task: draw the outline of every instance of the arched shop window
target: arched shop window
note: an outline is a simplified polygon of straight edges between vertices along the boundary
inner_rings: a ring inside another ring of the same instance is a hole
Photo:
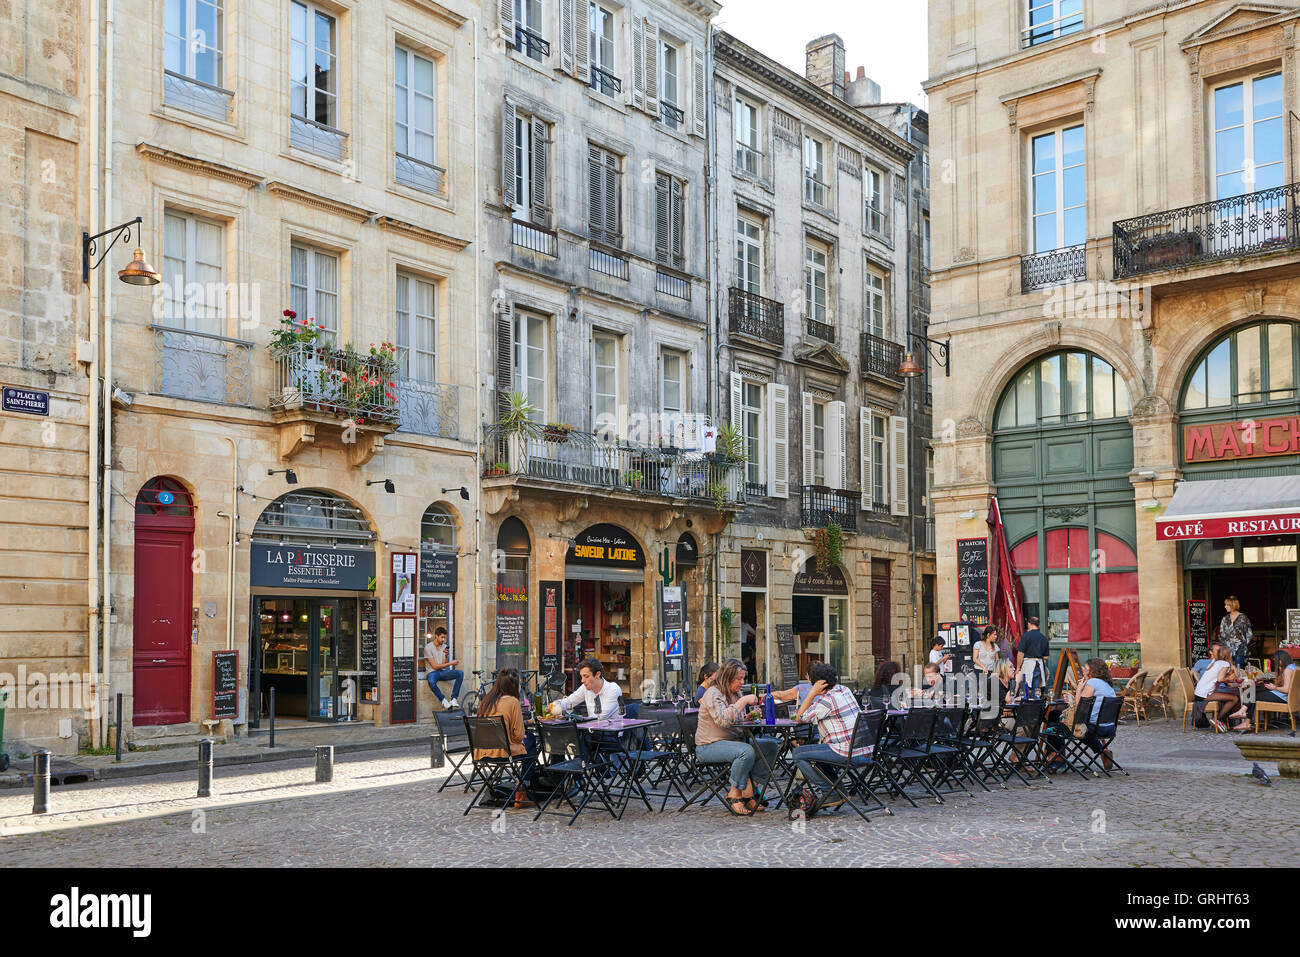
[[[329,545],[344,547],[370,547],[376,537],[363,513],[350,501],[326,491],[313,489],[288,493],[276,499],[263,510],[254,527],[253,537],[261,541],[272,541],[286,544]]]
[[[1049,636],[1058,641],[1092,642],[1094,632],[1099,643],[1136,643],[1140,636],[1137,561],[1135,551],[1119,538],[1097,529],[1094,548],[1090,541],[1087,527],[1050,528],[1045,535],[1026,539],[1011,550],[1011,559],[1025,590],[1027,614],[1037,614]]]
[[[452,515],[444,506],[433,504],[427,509],[422,519],[421,536],[422,549],[445,551],[456,551],[456,524]]]
[[[1300,324],[1290,321],[1265,321],[1238,329],[1220,339],[1209,347],[1186,380],[1181,403],[1181,411],[1230,410],[1238,407],[1274,404],[1296,404],[1296,377],[1300,362]]]
[[[1016,377],[1003,395],[995,420],[997,430],[1065,424],[1127,417],[1131,413],[1128,391],[1121,378],[1109,363],[1097,356],[1081,352],[1060,352],[1042,358],[1024,368]]]

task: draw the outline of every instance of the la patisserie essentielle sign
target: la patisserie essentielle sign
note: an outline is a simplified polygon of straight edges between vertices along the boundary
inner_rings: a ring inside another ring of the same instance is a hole
[[[375,557],[373,550],[358,550],[323,547],[293,546],[253,542],[250,547],[250,576],[252,585],[259,587],[305,587],[365,591],[374,589]]]

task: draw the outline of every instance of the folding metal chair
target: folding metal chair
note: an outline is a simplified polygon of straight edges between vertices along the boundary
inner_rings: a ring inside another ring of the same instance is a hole
[[[929,777],[933,769],[933,755],[932,748],[938,714],[934,708],[914,707],[903,716],[897,740],[887,744],[884,750],[884,756],[900,780],[899,791],[915,806],[917,805],[906,792],[907,787],[917,782],[940,804],[944,803],[942,796]]]
[[[1097,737],[1103,751],[1108,750],[1116,737],[1119,717],[1124,704],[1121,697],[1109,697],[1101,700],[1096,723],[1089,720],[1075,722],[1079,724],[1086,724],[1089,731]],[[1110,771],[1115,770],[1128,776],[1128,772],[1112,757],[1112,768],[1108,770],[1105,766],[1099,751],[1094,751],[1086,745],[1084,741],[1071,735],[1066,744],[1067,752],[1066,759],[1074,769],[1086,778],[1088,769],[1099,771],[1109,777],[1113,776]],[[1084,717],[1090,719],[1091,707]],[[1089,704],[1085,698],[1085,707]]]
[[[453,746],[449,743],[451,736],[465,730],[464,714],[459,712],[435,711],[434,714],[441,740],[440,745],[446,760],[451,766],[451,770],[447,778],[435,792],[440,793],[455,782],[458,777],[463,784],[463,791],[468,792],[472,778],[465,775],[462,765],[471,759],[471,750],[467,744]]]
[[[1043,752],[1041,736],[1045,707],[1043,701],[1024,701],[1014,709],[1014,730],[997,735],[998,754],[1009,764],[1011,755],[1015,754],[1018,759],[1018,769],[1031,768],[1041,780],[1051,782],[1043,762]],[[1023,776],[1018,774],[1025,783],[1030,784]]]
[[[525,772],[533,760],[529,755],[510,755],[510,741],[503,716],[467,717],[465,721],[473,767],[469,787],[478,781],[480,786],[463,813],[467,815],[473,809],[484,806],[484,797],[503,793],[506,804],[520,789],[525,789]],[[477,757],[475,753],[481,750],[502,750],[508,757]]]
[[[875,766],[873,753],[850,758],[846,756],[837,760],[815,760],[809,763],[836,772],[830,780],[830,791],[820,799],[819,804],[823,804],[832,799],[831,795],[838,797],[865,821],[870,822],[866,811],[853,800],[854,795],[862,796],[872,805],[892,816],[893,812],[879,797],[868,784]],[[882,710],[871,712],[860,712],[855,720],[849,748],[849,756],[865,747],[875,747],[881,738],[887,714]]]
[[[978,776],[972,774],[966,765],[963,743],[969,713],[966,707],[937,707],[936,728],[932,751],[934,758],[933,764],[944,780],[951,783],[946,791],[959,791],[970,793],[963,782],[967,780],[977,784],[986,791],[990,790]]]
[[[733,815],[742,816],[726,801],[726,793],[730,786],[730,762],[707,763],[699,761],[695,739],[698,726],[698,714],[680,716],[681,734],[687,757],[686,766],[692,779],[700,786],[686,800],[679,812],[684,811],[698,801],[701,807],[707,804],[710,799],[717,798]]]
[[[534,822],[545,813],[565,816],[569,811],[551,810],[552,806],[563,804],[574,812],[567,823],[572,824],[593,799],[598,800],[611,816],[617,818],[617,813],[610,803],[603,777],[606,767],[603,761],[587,757],[582,746],[579,728],[573,723],[557,724],[540,723],[539,765],[537,775],[538,791],[549,788],[549,792],[536,813]]]
[[[659,788],[663,789],[660,811],[664,811],[670,794],[676,793],[684,802],[687,798],[686,785],[678,772],[683,758],[680,741],[682,716],[674,710],[656,710],[642,713],[641,717],[658,721],[660,725],[640,729],[641,736],[634,748],[626,753],[627,758],[638,765],[636,777],[632,780],[632,788],[651,811],[649,796],[659,797]],[[652,790],[648,794],[643,785],[648,785]]]

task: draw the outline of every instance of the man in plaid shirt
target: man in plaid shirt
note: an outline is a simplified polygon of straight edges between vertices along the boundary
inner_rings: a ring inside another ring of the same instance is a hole
[[[817,725],[821,743],[802,746],[792,751],[792,757],[807,783],[816,791],[818,808],[835,806],[844,802],[842,798],[822,803],[831,789],[830,782],[815,765],[815,761],[840,762],[848,755],[855,723],[861,709],[852,691],[839,683],[839,676],[831,665],[819,661],[810,668],[808,677],[813,683],[811,690],[795,711],[795,717]],[[853,758],[860,758],[870,754],[873,747],[867,746],[854,751]]]

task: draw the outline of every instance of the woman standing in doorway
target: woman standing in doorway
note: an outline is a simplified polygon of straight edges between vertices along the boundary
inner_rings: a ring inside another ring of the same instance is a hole
[[[1236,595],[1229,595],[1224,603],[1226,613],[1221,621],[1219,638],[1230,651],[1233,664],[1238,668],[1243,668],[1253,640],[1253,634],[1250,618],[1240,611],[1240,603]]]

